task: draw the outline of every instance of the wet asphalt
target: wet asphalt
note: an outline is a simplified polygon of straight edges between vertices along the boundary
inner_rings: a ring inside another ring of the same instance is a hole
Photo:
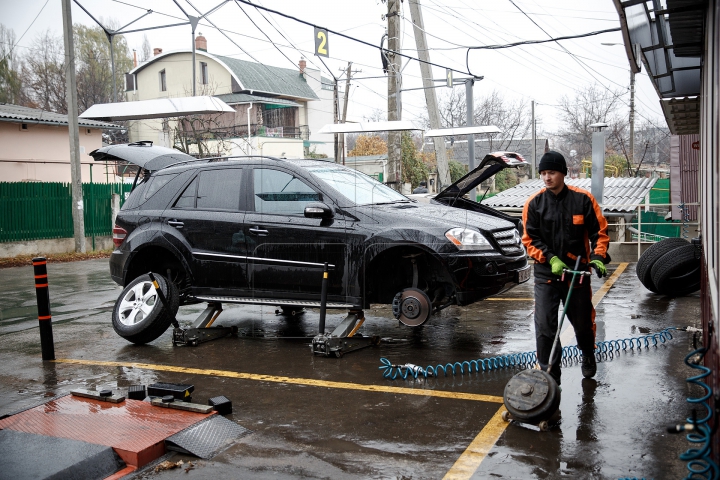
[[[170,330],[147,346],[134,346],[115,334],[111,324],[112,307],[121,290],[109,277],[107,259],[48,265],[56,359],[83,360],[86,364],[42,362],[32,267],[0,269],[0,417],[76,388],[122,390],[130,385],[169,382],[194,384],[193,400],[199,403],[223,394],[233,402],[233,412],[228,418],[253,431],[210,461],[170,452],[169,460],[193,461],[194,467],[181,475],[185,478],[377,478],[404,479],[469,478],[682,478],[689,472],[678,456],[692,446],[683,435],[668,435],[664,428],[691,415],[687,397],[700,397],[699,387],[687,385],[686,378],[694,374],[682,361],[693,348],[692,334],[678,330],[667,343],[604,357],[593,380],[583,380],[578,363],[571,360],[563,369],[560,425],[545,433],[533,427],[496,421],[504,386],[518,370],[510,369],[426,379],[389,380],[382,377],[380,357],[397,364],[436,365],[534,350],[532,280],[494,299],[466,307],[448,307],[417,330],[401,326],[393,318],[389,306],[366,311],[362,334],[381,336],[389,341],[335,359],[311,355],[309,344],[318,327],[319,312],[313,309],[293,318],[275,314],[275,307],[227,305],[215,324],[238,327],[239,335],[191,347],[173,347]],[[699,294],[678,298],[661,297],[645,290],[635,276],[635,265],[630,263],[597,305],[597,341],[654,334],[667,327],[700,326]],[[244,373],[246,378],[132,367],[133,363]],[[176,478],[181,470],[153,472],[153,464],[126,478]],[[181,307],[178,320],[188,326],[206,306],[201,304]],[[345,316],[345,311],[328,311],[327,328],[332,330]],[[371,391],[367,386],[402,387],[393,391]],[[122,366],[97,365],[103,361],[123,362]],[[593,277],[594,292],[604,281]],[[340,389],[334,381],[350,385]],[[261,375],[275,376],[270,382]]]

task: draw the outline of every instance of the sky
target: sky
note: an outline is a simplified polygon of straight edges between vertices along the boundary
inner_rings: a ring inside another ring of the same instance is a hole
[[[475,102],[495,90],[510,101],[535,101],[539,135],[551,135],[561,128],[558,104],[563,95],[572,98],[577,90],[592,85],[624,92],[621,108],[629,112],[629,65],[622,45],[605,46],[601,43],[623,44],[619,31],[584,38],[497,50],[466,50],[468,46],[494,45],[580,34],[619,27],[618,15],[611,0],[421,0],[431,62],[442,66],[433,68],[433,78],[444,78],[447,67],[485,77],[475,84]],[[313,55],[314,31],[312,26],[240,3],[217,0],[177,0],[180,7],[171,0],[78,0],[92,16],[103,23],[111,19],[122,26],[144,16],[124,30],[186,22],[185,13],[199,16],[221,5],[200,22],[197,31],[208,39],[208,52],[288,68],[296,68],[301,56],[306,57],[309,67],[321,69],[325,77],[341,76],[348,62],[353,62],[354,77],[350,89],[348,121],[361,121],[378,109],[387,111],[387,86],[378,49],[329,33],[329,57],[323,61]],[[386,28],[387,4],[380,0],[252,0],[256,4],[378,46]],[[0,0],[0,22],[15,31],[19,53],[27,53],[38,35],[47,30],[62,35],[61,2],[56,0]],[[191,48],[191,27],[185,25],[126,34],[128,45],[139,52],[146,34],[152,48],[159,47],[165,52]],[[636,125],[646,119],[665,127],[657,95],[644,69],[636,78]],[[426,111],[423,91],[402,92],[403,118],[419,124]],[[401,15],[402,53],[417,58],[408,1],[403,1]],[[403,58],[402,89],[422,87],[419,63]],[[97,24],[74,2],[72,8],[73,23]],[[449,94],[448,86],[436,89],[440,98]],[[454,72],[455,79],[463,77],[462,73]],[[149,7],[154,13],[144,15]]]

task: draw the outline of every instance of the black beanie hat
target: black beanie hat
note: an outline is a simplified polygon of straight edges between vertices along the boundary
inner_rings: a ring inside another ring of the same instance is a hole
[[[551,170],[563,173],[566,176],[568,172],[565,159],[562,154],[555,151],[549,151],[543,155],[540,161],[538,168],[538,172],[541,172],[545,170]]]

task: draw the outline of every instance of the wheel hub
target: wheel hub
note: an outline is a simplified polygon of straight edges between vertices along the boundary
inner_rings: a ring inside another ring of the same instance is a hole
[[[413,327],[423,325],[429,318],[432,311],[432,304],[430,299],[424,291],[414,288],[408,288],[397,294],[393,301],[393,314],[402,324]]]

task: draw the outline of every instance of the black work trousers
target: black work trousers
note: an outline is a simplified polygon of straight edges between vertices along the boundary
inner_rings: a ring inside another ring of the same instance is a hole
[[[570,281],[567,277],[565,281],[549,281],[535,284],[535,325],[537,354],[540,367],[547,372],[552,347],[558,326],[558,314],[560,303],[565,303],[567,297]],[[583,355],[592,355],[595,347],[595,312],[592,302],[592,294],[590,282],[590,278],[586,277],[581,285],[576,279],[566,313],[567,319],[572,323],[579,348]],[[552,368],[550,373],[560,386],[561,366],[561,345],[559,340],[552,364]]]

